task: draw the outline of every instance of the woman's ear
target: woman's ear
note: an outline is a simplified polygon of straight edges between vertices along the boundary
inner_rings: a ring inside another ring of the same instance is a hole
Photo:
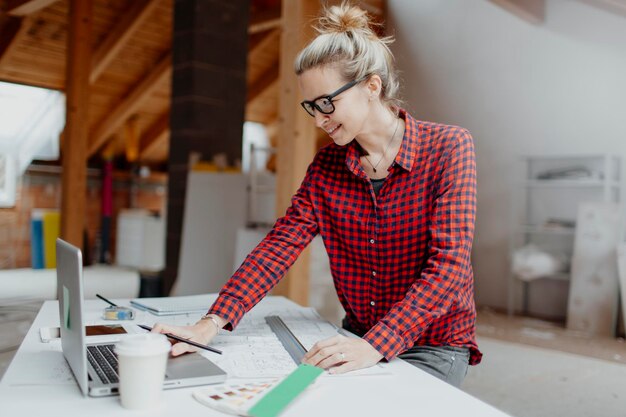
[[[380,96],[382,89],[382,81],[379,75],[373,74],[368,78],[366,82],[366,86],[369,96],[370,101]]]

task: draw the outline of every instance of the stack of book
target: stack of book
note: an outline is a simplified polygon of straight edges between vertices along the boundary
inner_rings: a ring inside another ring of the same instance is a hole
[[[50,209],[33,209],[31,216],[31,264],[33,269],[56,268],[56,251],[55,240],[59,237],[60,227],[60,214],[58,210]]]

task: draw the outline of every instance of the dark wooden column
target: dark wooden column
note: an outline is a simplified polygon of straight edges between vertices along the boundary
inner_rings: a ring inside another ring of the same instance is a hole
[[[67,54],[66,83],[66,117],[65,136],[62,142],[62,167],[61,237],[82,249],[86,212],[86,190],[88,127],[89,83],[91,56],[92,1],[70,0],[69,5],[68,45]]]
[[[164,294],[169,293],[176,279],[179,261],[189,156],[193,152],[201,153],[203,160],[211,160],[215,154],[226,153],[231,164],[241,157],[243,127],[246,93],[246,65],[250,0],[209,1],[203,0],[176,0],[174,11],[172,96],[170,118],[170,138],[166,266],[163,276]]]

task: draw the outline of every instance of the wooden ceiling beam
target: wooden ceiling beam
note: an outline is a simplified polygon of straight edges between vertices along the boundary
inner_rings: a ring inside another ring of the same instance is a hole
[[[169,136],[170,131],[169,116],[169,112],[165,112],[152,124],[142,136],[140,140],[139,157],[140,160],[144,159],[147,155],[151,154],[154,149],[159,147],[166,141]]]
[[[5,18],[3,23],[0,27],[0,60],[10,48],[18,34],[22,25],[22,18],[8,16]]]
[[[128,42],[132,37],[135,32],[145,21],[158,4],[158,0],[137,0],[132,2],[130,9],[123,12],[122,16],[103,42],[98,47],[92,59],[92,67],[90,77],[90,83],[93,84],[107,67],[119,52]]]
[[[251,103],[278,82],[279,72],[279,61],[277,56],[277,58],[268,69],[259,76],[248,89],[247,96],[247,103]]]
[[[607,11],[619,14],[626,17],[626,0],[582,0],[583,2],[603,9]]]
[[[521,18],[526,20],[529,22],[537,25],[542,23],[545,19],[546,0],[490,0],[491,2],[496,4]]]
[[[29,15],[33,13],[37,12],[49,6],[59,0],[6,0],[3,9],[5,13],[15,16],[22,16]]]
[[[279,76],[279,49],[276,49],[276,55],[273,59],[270,66],[259,76],[253,80],[251,84],[248,88],[247,99],[247,103],[251,102],[261,95],[277,81]],[[280,29],[274,29],[257,41],[248,54],[248,61],[253,62],[262,61],[266,59],[263,55],[267,53],[266,51],[270,46],[279,44],[281,31]]]
[[[281,11],[279,6],[271,9],[252,13],[248,29],[248,34],[254,34],[282,27]]]
[[[155,65],[154,69],[137,84],[130,92],[122,102],[115,106],[114,110],[101,120],[90,136],[91,140],[89,148],[89,156],[95,154],[98,150],[126,121],[131,116],[139,111],[141,107],[160,86],[164,82],[171,77],[171,55],[168,54]]]
[[[358,2],[358,6],[372,15],[377,16],[384,16],[384,1],[378,0],[366,0]]]
[[[263,54],[266,49],[272,45],[279,44],[280,40],[281,29],[275,29],[263,35],[258,35],[261,37],[255,37],[255,43],[249,45],[250,49],[248,53],[248,61],[253,62],[257,60],[259,54]]]

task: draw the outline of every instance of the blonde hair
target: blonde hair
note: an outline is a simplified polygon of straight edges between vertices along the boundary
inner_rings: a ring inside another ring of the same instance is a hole
[[[372,24],[366,12],[359,7],[351,5],[347,0],[338,6],[325,7],[322,16],[317,19],[317,23],[314,27],[318,34],[296,57],[294,68],[296,74],[300,75],[307,70],[325,65],[334,64],[346,81],[357,80],[376,74],[382,79],[381,101],[391,108],[403,106],[399,94],[399,79],[395,65],[395,61],[389,46],[394,40],[391,36],[379,38],[372,28]]]

